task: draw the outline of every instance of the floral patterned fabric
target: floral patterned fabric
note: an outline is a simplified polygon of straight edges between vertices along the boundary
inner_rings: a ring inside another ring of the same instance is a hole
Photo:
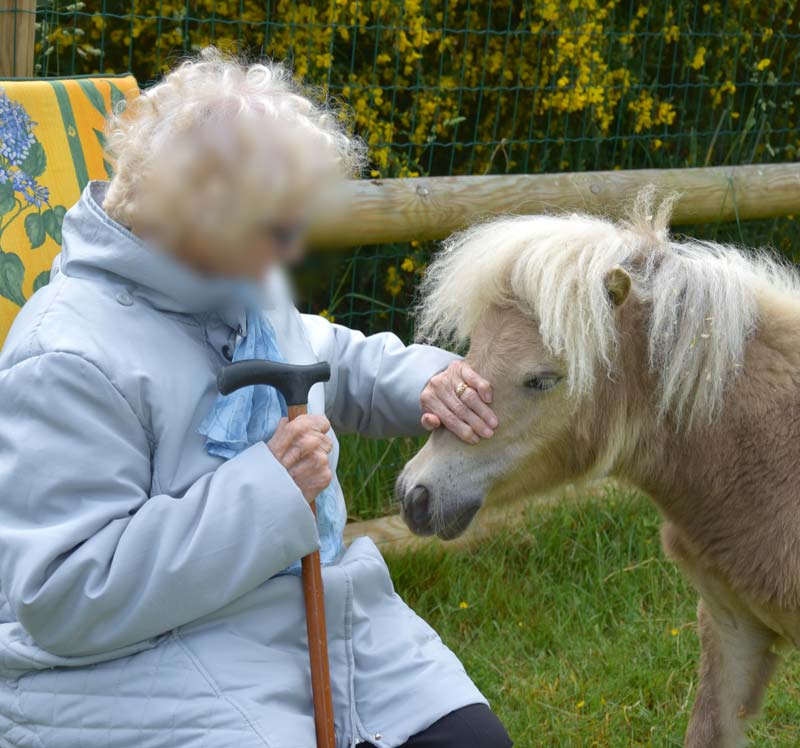
[[[66,210],[76,202],[89,179],[106,179],[111,168],[103,156],[103,130],[105,118],[112,107],[123,106],[126,99],[138,94],[138,87],[132,75],[111,77],[28,80],[0,80],[0,346],[19,309],[36,290],[47,282],[51,263],[61,246],[61,226]]]

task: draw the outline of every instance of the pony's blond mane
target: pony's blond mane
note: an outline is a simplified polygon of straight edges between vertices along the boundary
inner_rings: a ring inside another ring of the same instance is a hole
[[[743,252],[735,247],[695,240],[677,240],[669,235],[670,201],[655,209],[652,192],[639,198],[627,221],[617,223],[589,215],[506,217],[478,225],[451,237],[435,257],[424,278],[416,314],[418,339],[463,346],[479,319],[490,306],[514,304],[537,320],[544,342],[552,352],[566,360],[568,387],[575,396],[591,395],[598,371],[613,377],[618,343],[616,316],[605,283],[607,273],[619,265],[632,277],[632,292],[649,307],[649,363],[659,382],[659,415],[672,414],[678,421],[713,420],[720,408],[726,384],[742,363],[746,341],[756,328],[759,313],[758,296],[761,291],[797,294],[800,290],[794,273],[787,265],[763,252]]]

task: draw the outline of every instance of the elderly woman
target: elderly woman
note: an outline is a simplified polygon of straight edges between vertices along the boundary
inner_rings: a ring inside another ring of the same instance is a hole
[[[306,99],[279,65],[242,65],[211,50],[177,68],[111,121],[108,142],[117,170],[110,183],[91,183],[64,221],[62,253],[53,266],[50,284],[23,307],[0,358],[0,745],[24,748],[312,748],[315,744],[299,558],[322,548],[337,745],[506,748],[511,740],[451,651],[397,596],[377,548],[365,537],[343,548],[344,500],[336,477],[337,431],[389,436],[447,427],[469,442],[490,437],[498,422],[490,408],[491,386],[452,355],[428,346],[405,347],[390,333],[369,337],[295,310],[279,267],[300,254],[304,226],[313,211],[361,161],[360,146],[344,134],[335,115]],[[287,423],[284,403],[271,387],[247,388],[225,399],[216,394],[215,377],[226,361],[257,357],[300,363],[330,361],[331,382],[312,388],[309,414]],[[309,507],[318,496],[319,524]]]

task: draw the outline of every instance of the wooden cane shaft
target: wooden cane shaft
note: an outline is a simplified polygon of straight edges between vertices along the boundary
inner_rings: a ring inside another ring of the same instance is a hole
[[[302,576],[308,640],[317,748],[336,748],[336,744],[333,712],[324,602],[324,595],[319,551],[302,558]],[[307,405],[288,405],[288,420],[307,413]],[[312,502],[311,509],[316,519],[316,505]]]
[[[319,551],[302,558],[302,572],[311,673],[317,748],[336,748],[326,627],[320,556]]]

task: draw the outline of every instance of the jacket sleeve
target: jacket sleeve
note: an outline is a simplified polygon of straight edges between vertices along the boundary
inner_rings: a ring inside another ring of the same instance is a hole
[[[20,362],[0,374],[0,580],[13,612],[40,647],[62,657],[106,652],[148,639],[218,609],[257,586],[298,559],[318,548],[319,540],[312,512],[295,483],[263,443],[256,444],[201,477],[180,496],[149,495],[151,480],[151,444],[144,427],[124,397],[95,365],[70,353],[46,353]]]
[[[422,412],[419,400],[422,390],[432,376],[447,367],[457,356],[437,348],[424,345],[405,346],[395,334],[381,333],[367,337],[357,331],[321,319],[321,323],[332,327],[332,348],[331,355],[332,377],[326,395],[326,410],[335,430],[342,433],[358,433],[379,437],[418,435],[424,433],[420,421]]]

